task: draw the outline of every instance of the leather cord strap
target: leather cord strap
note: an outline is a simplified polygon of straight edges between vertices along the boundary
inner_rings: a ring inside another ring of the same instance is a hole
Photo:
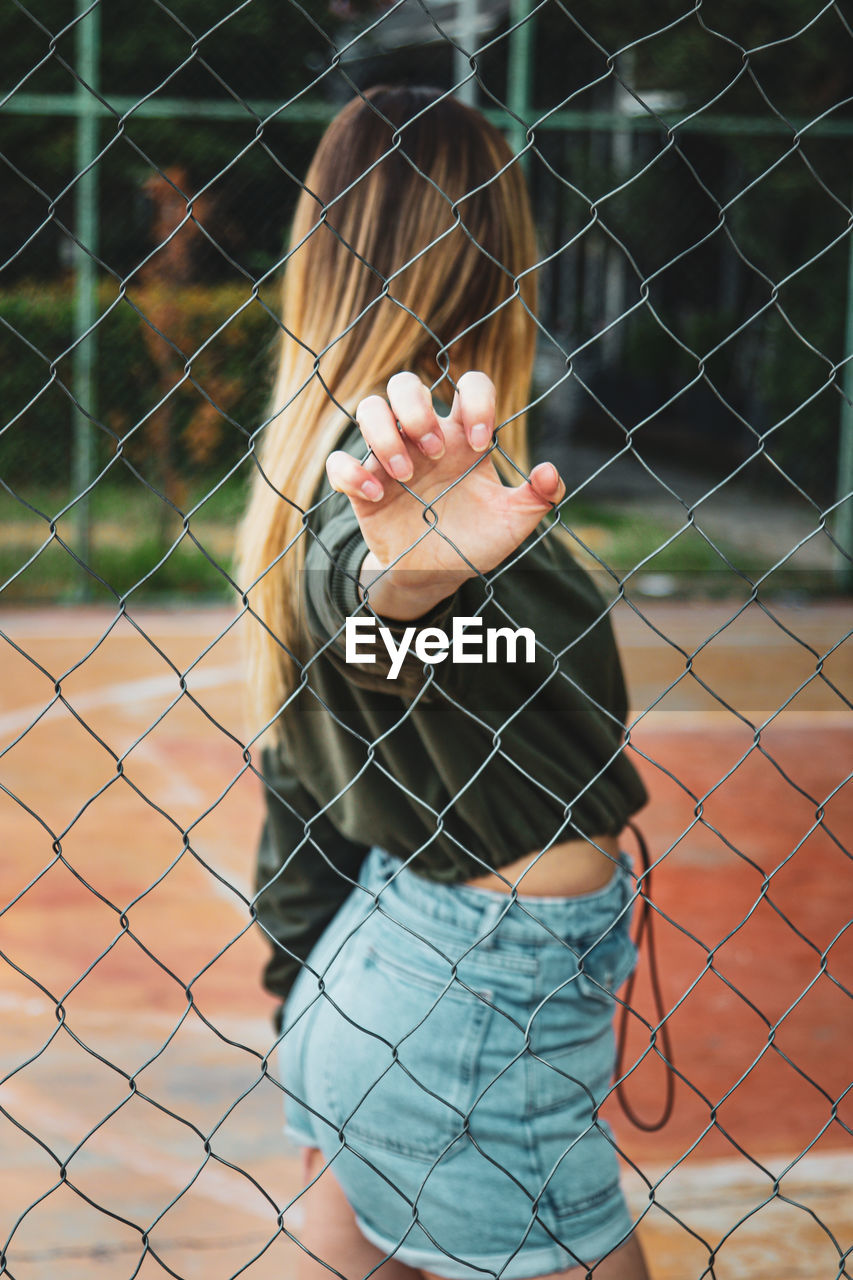
[[[619,1103],[626,1116],[640,1130],[651,1132],[661,1129],[671,1117],[674,1105],[675,1075],[669,1025],[666,1019],[654,938],[654,914],[650,908],[651,884],[652,877],[650,858],[646,841],[639,827],[630,820],[627,825],[631,828],[638,845],[644,872],[643,889],[641,893],[635,941],[639,951],[646,938],[653,1001],[658,1024],[652,1033],[655,1047],[659,1038],[662,1047],[658,1052],[666,1067],[666,1089],[661,1115],[653,1120],[640,1117],[626,1097],[626,1079],[622,1076],[627,1037],[627,1020],[637,972],[636,967],[627,982],[619,1018],[617,1037],[616,1076],[618,1081],[616,1092]]]

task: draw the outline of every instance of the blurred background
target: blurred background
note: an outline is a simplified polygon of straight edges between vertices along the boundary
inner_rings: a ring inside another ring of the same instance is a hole
[[[3,6],[3,218],[0,224],[0,577],[6,600],[147,598],[178,592],[234,598],[229,576],[233,534],[252,467],[251,444],[264,421],[275,341],[279,270],[300,180],[326,121],[359,85],[404,80],[446,85],[491,114],[523,157],[534,199],[541,249],[541,323],[533,428],[537,455],[558,461],[574,494],[566,515],[588,550],[622,575],[639,566],[637,586],[665,595],[728,590],[761,577],[763,590],[832,593],[851,581],[836,542],[849,540],[851,502],[833,511],[853,472],[850,365],[841,365],[853,339],[850,209],[853,162],[853,74],[849,22],[839,4],[716,1],[712,15],[669,0],[634,7],[608,0],[492,0],[304,3],[126,0],[91,6],[67,0]]]
[[[651,795],[641,820],[657,865],[651,889],[665,1017],[655,1007],[645,950],[626,1038],[629,1100],[646,1123],[661,1116],[668,1070],[662,1028],[670,1027],[678,1079],[673,1113],[660,1131],[631,1126],[612,1093],[606,1103],[654,1280],[838,1280],[850,1274],[853,999],[850,560],[853,531],[853,27],[847,0],[656,0],[638,6],[612,0],[9,0],[0,7],[0,606],[0,1012],[0,1273],[26,1280],[114,1280],[120,1276],[281,1280],[295,1274],[302,1181],[298,1151],[281,1136],[270,998],[259,981],[269,948],[253,918],[253,860],[264,811],[241,650],[251,618],[231,577],[235,533],[268,412],[281,269],[299,184],[324,125],[357,89],[382,81],[433,82],[480,106],[505,132],[531,183],[540,243],[541,328],[532,419],[535,453],[559,463],[571,494],[564,511],[583,559],[600,573],[632,701],[627,744]]]

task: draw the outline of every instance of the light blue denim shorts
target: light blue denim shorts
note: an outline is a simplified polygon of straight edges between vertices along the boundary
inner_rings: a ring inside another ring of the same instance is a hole
[[[286,1095],[286,1131],[297,1144],[320,1147],[355,1211],[360,1230],[385,1254],[453,1280],[487,1276],[519,1280],[580,1264],[590,1265],[620,1245],[634,1227],[619,1184],[618,1156],[611,1131],[597,1110],[613,1086],[615,993],[637,962],[628,927],[635,891],[627,855],[603,890],[571,898],[534,898],[428,881],[376,846],[367,855],[355,888],[313,950],[285,1004],[279,1068]]]

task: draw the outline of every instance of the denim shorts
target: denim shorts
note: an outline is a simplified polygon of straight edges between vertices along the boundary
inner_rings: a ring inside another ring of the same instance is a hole
[[[453,1280],[487,1276],[516,1280],[598,1260],[624,1242],[634,1226],[621,1191],[614,1136],[597,1110],[613,1086],[615,993],[637,962],[628,924],[635,894],[627,855],[603,890],[568,898],[528,897],[428,881],[376,846],[363,863],[358,883],[314,948],[285,1004],[279,1066],[286,1095],[286,1131],[296,1143],[321,1148],[355,1212],[360,1231],[386,1255]]]

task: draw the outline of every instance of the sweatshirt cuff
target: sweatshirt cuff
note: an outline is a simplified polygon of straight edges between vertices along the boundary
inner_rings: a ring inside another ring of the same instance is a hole
[[[359,586],[361,568],[368,553],[368,549],[359,530],[340,547],[332,573],[329,592],[332,603],[344,617],[374,613],[393,635],[402,635],[408,627],[415,626],[418,630],[431,626],[440,626],[449,619],[453,611],[459,591],[458,587],[420,616],[406,620],[385,618],[371,607],[369,601],[363,598]]]
[[[398,642],[409,628],[438,627],[444,630],[457,605],[459,587],[420,616],[406,620],[386,618],[371,608],[369,600],[362,597],[358,584],[361,568],[368,551],[360,530],[341,544],[337,551],[328,584],[328,598],[334,614],[344,623],[348,617],[376,617]],[[378,643],[373,662],[347,662],[345,656],[345,637],[340,632],[326,650],[326,656],[351,682],[368,689],[410,699],[422,691],[427,677],[426,664],[409,649],[396,676],[389,679],[390,659],[384,647]],[[428,690],[424,697],[431,697]]]

